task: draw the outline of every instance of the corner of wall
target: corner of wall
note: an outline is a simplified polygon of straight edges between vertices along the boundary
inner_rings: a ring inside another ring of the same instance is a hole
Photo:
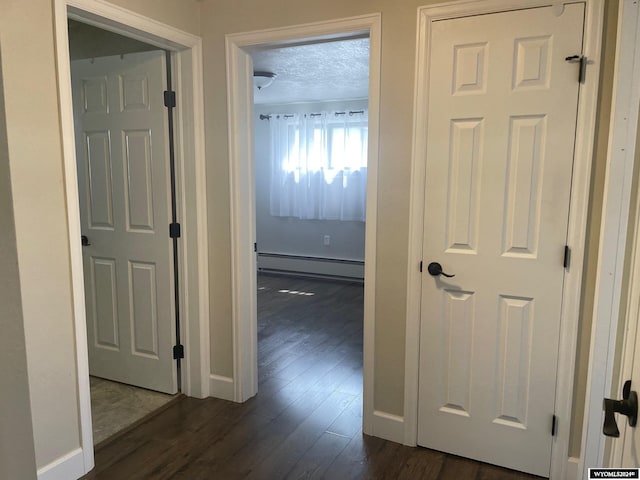
[[[78,448],[62,456],[37,471],[37,480],[67,480],[78,479],[85,474],[84,456],[82,448]]]
[[[390,441],[402,444],[404,443],[405,433],[404,417],[387,413],[382,411],[374,410],[372,422],[372,432],[364,432]]]
[[[25,479],[34,478],[36,466],[28,375],[17,250],[13,212],[13,203],[10,174],[2,76],[1,47],[0,49],[0,223],[3,227],[3,233],[0,238],[0,304],[3,310],[0,319],[0,331],[2,331],[3,347],[0,351],[0,385],[11,387],[0,389],[0,459],[0,478],[16,478]]]

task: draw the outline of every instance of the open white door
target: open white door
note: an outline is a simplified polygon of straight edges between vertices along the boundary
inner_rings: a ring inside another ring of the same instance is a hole
[[[580,66],[566,57],[580,56],[582,50],[585,3],[572,3],[561,9],[546,7],[435,21],[428,40],[431,44],[423,245],[424,266],[421,310],[418,443],[423,446],[546,477],[550,471],[556,379],[566,243],[574,150]],[[438,262],[451,279],[438,274],[432,262]]]
[[[169,161],[166,154],[167,130],[163,95],[166,75],[164,51],[149,52],[76,61],[72,62],[72,75],[81,224],[85,245],[83,249],[90,374],[167,393],[177,393],[177,378],[172,349],[175,336],[174,325],[172,253],[169,235],[170,213]]]

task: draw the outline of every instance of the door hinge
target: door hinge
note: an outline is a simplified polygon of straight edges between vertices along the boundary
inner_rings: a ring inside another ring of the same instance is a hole
[[[557,432],[557,423],[558,425],[557,417],[554,413],[552,417],[551,434],[552,436],[556,436]]]
[[[181,225],[178,223],[170,223],[169,228],[170,238],[180,238],[181,236]]]
[[[176,106],[176,92],[174,91],[164,91],[164,103],[165,107],[170,107],[175,108]]]
[[[173,359],[183,359],[184,357],[184,346],[180,344],[173,346]]]
[[[258,250],[257,247],[257,242],[254,242],[253,248],[254,246],[254,252],[256,252],[256,254]]]
[[[564,253],[563,265],[565,269],[569,269],[571,260],[571,250],[569,246],[565,244]]]
[[[582,55],[575,55],[571,56],[565,57],[565,61],[572,63],[579,63],[579,77],[578,79],[579,83],[584,84],[586,79],[586,67],[588,63],[587,57]]]
[[[422,274],[423,270],[423,261],[420,261],[419,266],[419,270]]]

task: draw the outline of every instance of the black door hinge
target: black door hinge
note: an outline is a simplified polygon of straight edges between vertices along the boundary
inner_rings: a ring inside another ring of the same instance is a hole
[[[164,91],[164,103],[165,107],[170,107],[175,108],[176,106],[176,92],[174,91]]]
[[[184,357],[184,346],[180,344],[173,346],[173,359],[183,359]]]
[[[571,260],[571,250],[569,246],[565,244],[564,253],[563,265],[565,269],[569,269]]]
[[[181,236],[181,227],[179,223],[170,223],[169,228],[170,238],[180,238]]]
[[[258,250],[257,248],[257,244],[258,243],[254,242],[254,252],[256,252],[256,254]]]
[[[579,63],[579,83],[585,83],[586,77],[586,67],[588,62],[586,57],[582,55],[575,55],[571,56],[565,57],[565,61],[572,63]]]
[[[554,414],[552,417],[551,434],[552,436],[556,436],[557,432],[557,426],[558,422],[557,420],[557,416]]]
[[[420,261],[419,268],[419,270],[422,274],[423,270],[423,261]]]

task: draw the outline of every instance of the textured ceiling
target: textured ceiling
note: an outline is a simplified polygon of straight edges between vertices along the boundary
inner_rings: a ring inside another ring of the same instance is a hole
[[[261,50],[253,53],[254,71],[268,71],[278,75],[270,86],[261,90],[254,88],[254,100],[256,104],[271,104],[368,98],[369,62],[369,38],[354,39]]]

